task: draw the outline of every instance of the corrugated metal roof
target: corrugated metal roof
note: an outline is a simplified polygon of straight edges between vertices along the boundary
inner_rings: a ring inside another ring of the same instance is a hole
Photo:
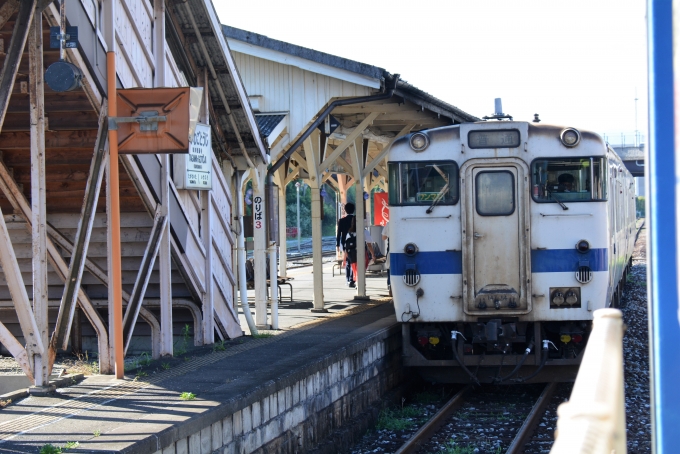
[[[451,118],[457,122],[472,122],[481,121],[481,119],[466,112],[423,91],[403,80],[400,80],[395,91],[395,94],[424,107],[432,111]]]
[[[345,70],[376,79],[382,79],[386,70],[378,67],[333,55],[267,37],[267,36],[225,25],[222,25],[222,30],[225,36],[229,38],[248,43],[261,47],[295,56],[318,63]]]
[[[263,137],[268,137],[280,122],[285,118],[286,114],[276,114],[268,115],[257,115],[255,116],[260,132]]]
[[[168,6],[176,22],[173,30],[180,36],[178,45],[191,55],[185,62],[177,62],[191,84],[195,83],[198,75],[194,74],[192,60],[198,68],[209,66],[202,50],[190,16],[187,12],[185,5],[188,5],[206,48],[209,59],[217,75],[217,80],[209,76],[209,93],[213,109],[218,118],[219,126],[223,133],[227,146],[233,154],[242,154],[237,134],[229,120],[229,114],[233,117],[239,134],[250,156],[260,156],[264,161],[267,150],[259,133],[256,121],[248,100],[246,92],[225,39],[221,32],[221,27],[211,0],[188,0],[184,2],[169,2]],[[219,92],[220,87],[224,93],[231,114],[225,107]],[[179,50],[176,45],[174,54]]]

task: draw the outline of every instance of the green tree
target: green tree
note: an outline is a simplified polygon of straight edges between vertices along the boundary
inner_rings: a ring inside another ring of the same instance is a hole
[[[300,181],[300,223],[301,237],[306,238],[310,238],[312,234],[311,211],[311,188],[306,184]],[[324,218],[322,222],[322,235],[327,236],[331,236],[335,234],[336,217],[335,192],[331,189],[329,185],[323,185],[327,194],[324,200]],[[297,193],[294,181],[287,185],[285,201],[286,203],[286,227],[297,227]]]

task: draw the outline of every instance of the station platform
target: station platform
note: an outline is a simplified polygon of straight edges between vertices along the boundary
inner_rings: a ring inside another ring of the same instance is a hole
[[[293,288],[293,301],[289,301],[290,289],[286,286],[282,287],[282,295],[279,295],[279,329],[286,329],[301,323],[324,318],[328,314],[320,313],[313,313],[309,311],[313,306],[313,275],[311,266],[305,266],[298,268],[288,268],[286,277],[293,278],[290,282]],[[357,289],[348,287],[346,283],[345,272],[337,266],[333,267],[336,262],[334,258],[325,257],[323,266],[324,280],[323,278],[325,308],[332,314],[364,303],[355,299]],[[386,272],[380,273],[366,273],[366,294],[372,299],[387,298],[388,296]],[[239,318],[242,329],[249,334],[248,326],[242,311],[239,306]],[[251,312],[254,311],[254,290],[248,290]],[[271,309],[268,307],[268,323],[271,324]]]
[[[328,314],[311,313],[311,288],[305,289],[305,282],[311,282],[311,267],[290,271],[295,278],[294,303],[281,303],[280,320],[281,330],[271,337],[254,338],[250,336],[227,341],[221,351],[206,346],[175,359],[166,368],[162,359],[148,365],[142,372],[117,381],[110,376],[93,376],[47,397],[30,396],[0,410],[0,452],[37,452],[47,444],[77,452],[136,453],[203,453],[304,452],[315,448],[329,435],[369,408],[386,392],[398,385],[402,380],[400,331],[390,298],[380,298],[379,287],[384,288],[385,278],[368,278],[371,301],[354,301],[354,289],[345,287],[344,277],[327,275]]]

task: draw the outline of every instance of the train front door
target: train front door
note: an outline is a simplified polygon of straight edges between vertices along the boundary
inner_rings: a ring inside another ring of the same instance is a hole
[[[528,231],[525,227],[525,175],[523,166],[480,163],[468,167],[465,171],[466,214],[465,231],[464,271],[466,312],[491,314],[501,312],[527,312],[527,303],[526,254]]]

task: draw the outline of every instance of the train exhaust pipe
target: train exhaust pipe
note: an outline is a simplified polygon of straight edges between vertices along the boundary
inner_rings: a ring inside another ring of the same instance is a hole
[[[494,103],[495,101],[495,111],[494,115],[497,116],[502,116],[504,115],[502,107],[502,99],[500,98],[495,98]]]

